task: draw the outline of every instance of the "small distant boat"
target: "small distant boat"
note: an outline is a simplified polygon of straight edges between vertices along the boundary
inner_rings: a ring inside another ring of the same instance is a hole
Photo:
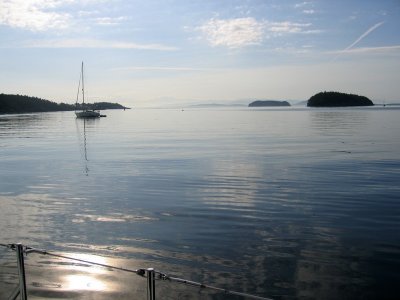
[[[81,69],[81,73],[79,82],[78,86],[77,101],[76,99],[75,113],[77,118],[98,118],[105,115],[101,115],[100,112],[95,110],[86,108],[85,105],[84,83],[84,68],[83,63],[82,61]],[[80,89],[82,92],[82,102],[83,103],[79,104],[79,97]],[[81,110],[82,111],[78,111],[79,105]]]

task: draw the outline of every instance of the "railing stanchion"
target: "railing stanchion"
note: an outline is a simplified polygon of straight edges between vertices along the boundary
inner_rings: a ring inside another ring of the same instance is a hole
[[[146,270],[147,276],[147,299],[150,300],[155,300],[155,272],[153,268],[149,268]]]
[[[234,295],[253,299],[268,300],[272,299],[249,294],[225,289],[181,278],[169,276],[167,274],[156,271],[152,268],[129,269],[122,267],[118,267],[106,264],[76,258],[66,255],[50,252],[43,249],[37,249],[19,244],[4,244],[0,243],[0,247],[5,247],[12,250],[15,250],[17,255],[17,263],[19,275],[19,284],[9,298],[9,300],[17,300],[19,295],[21,300],[27,300],[27,295],[26,280],[24,258],[24,254],[33,253],[60,258],[106,268],[128,272],[147,278],[147,300],[155,300],[155,280],[161,280],[179,283],[204,289],[214,290],[227,295]]]
[[[24,246],[21,244],[16,244],[16,248],[17,260],[19,277],[19,281],[20,299],[23,300],[27,300],[26,280],[25,274],[24,255]]]

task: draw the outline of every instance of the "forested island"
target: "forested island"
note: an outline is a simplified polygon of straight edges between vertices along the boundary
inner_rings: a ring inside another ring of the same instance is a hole
[[[47,100],[35,97],[20,95],[5,94],[1,93],[0,96],[0,114],[30,113],[37,112],[69,111],[78,110],[82,109],[82,105],[75,106],[75,104],[57,103]],[[129,109],[117,103],[101,102],[96,103],[87,103],[84,108],[87,109],[103,110],[112,109]]]
[[[311,97],[308,101],[307,104],[308,107],[337,107],[360,106],[372,106],[375,104],[371,100],[364,96],[357,95],[353,94],[349,94],[337,92],[320,92]]]
[[[290,103],[286,101],[265,100],[264,100],[257,100],[252,102],[247,106],[252,107],[275,107],[290,106]]]

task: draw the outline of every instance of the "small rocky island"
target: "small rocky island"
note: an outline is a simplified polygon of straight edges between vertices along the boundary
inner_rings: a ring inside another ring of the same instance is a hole
[[[257,100],[252,102],[247,106],[250,107],[280,107],[284,106],[285,107],[290,106],[289,102],[285,101],[266,100]]]
[[[360,106],[372,106],[375,104],[371,100],[364,96],[357,95],[353,94],[349,94],[337,92],[320,92],[311,97],[308,101],[307,104],[308,107],[337,107]]]
[[[0,94],[0,114],[11,114],[26,113],[43,112],[66,111],[72,111],[76,109],[82,109],[82,105],[78,103],[78,107],[72,104],[61,103],[57,103],[47,100],[35,97],[26,96],[22,95],[4,94]],[[97,103],[89,103],[85,104],[85,109],[103,110],[112,109],[129,109],[117,103],[102,102]]]

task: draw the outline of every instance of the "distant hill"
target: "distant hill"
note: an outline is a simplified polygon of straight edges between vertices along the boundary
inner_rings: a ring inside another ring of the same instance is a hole
[[[320,92],[310,98],[307,103],[307,107],[336,107],[359,106],[372,106],[375,104],[371,100],[364,96],[357,95],[353,94],[349,94],[337,92]]]
[[[42,112],[61,111],[74,110],[74,105],[67,104],[63,103],[59,104],[40,98],[20,95],[16,95],[0,94],[0,113],[4,114],[7,113],[19,113]]]
[[[47,100],[35,97],[20,95],[0,94],[0,114],[28,113],[39,112],[67,111],[72,111],[76,109],[82,109],[81,105],[75,108],[75,105],[63,103],[57,103]],[[104,110],[109,109],[125,109],[127,108],[117,103],[99,102],[100,103],[87,104],[84,106],[88,109]]]
[[[293,104],[293,105],[300,106],[306,106],[308,101],[309,100],[303,100],[305,101],[301,101],[294,103]]]
[[[213,103],[206,103],[202,104],[196,104],[190,105],[187,107],[194,108],[205,108],[222,107],[220,108],[227,107],[239,107],[248,106],[245,104],[231,104]]]
[[[99,110],[118,109],[131,109],[129,108],[117,103],[103,102],[96,102],[92,104],[91,103],[85,104],[86,108],[89,109]]]
[[[252,102],[247,106],[252,107],[275,107],[290,106],[290,103],[286,101],[265,100],[264,100],[257,100]]]

